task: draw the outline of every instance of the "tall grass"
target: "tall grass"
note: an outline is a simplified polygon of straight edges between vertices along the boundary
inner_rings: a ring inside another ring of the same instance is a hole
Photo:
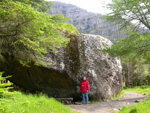
[[[3,113],[71,113],[75,112],[70,109],[70,108],[63,105],[59,102],[52,98],[47,98],[47,97],[43,95],[37,96],[39,95],[26,95],[20,92],[16,92],[12,95],[14,96],[9,97],[1,98],[0,103],[0,113],[2,112]]]

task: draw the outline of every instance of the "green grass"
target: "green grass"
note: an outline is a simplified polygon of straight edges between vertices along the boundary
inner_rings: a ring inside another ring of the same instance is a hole
[[[126,92],[132,92],[137,93],[150,95],[150,86],[142,86],[140,87],[129,88],[125,88],[121,91]]]
[[[150,99],[149,97],[146,101],[138,103],[138,104],[128,107],[126,107],[126,106],[122,108],[122,110],[117,113],[150,113]],[[125,88],[121,91],[124,92],[132,92],[137,93],[150,95],[150,86],[143,86],[141,87],[127,88]]]
[[[20,92],[16,92],[12,95],[14,96],[4,98],[0,98],[0,113],[73,113],[75,112],[70,109],[70,108],[65,106],[59,102],[52,98],[47,98],[46,96],[42,95],[39,96],[35,95],[26,95]]]
[[[121,111],[117,112],[120,113],[150,113],[150,99],[148,99],[144,102],[141,102],[135,105],[128,107],[123,107]]]

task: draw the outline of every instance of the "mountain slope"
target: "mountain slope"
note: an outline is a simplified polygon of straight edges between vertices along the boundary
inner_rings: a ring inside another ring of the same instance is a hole
[[[48,13],[54,15],[58,14],[62,14],[67,17],[70,17],[69,21],[67,22],[73,24],[78,29],[80,33],[85,33],[92,34],[101,35],[110,39],[111,40],[113,40],[115,38],[120,38],[124,36],[124,34],[118,31],[120,27],[120,26],[117,25],[112,23],[105,23],[105,21],[103,19],[99,18],[103,16],[100,14],[92,13],[73,5],[69,4],[62,3],[60,2],[56,2],[53,7],[53,8],[48,11]]]

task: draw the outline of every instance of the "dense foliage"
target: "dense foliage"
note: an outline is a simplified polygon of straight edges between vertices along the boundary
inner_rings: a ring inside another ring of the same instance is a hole
[[[41,0],[13,0],[15,3],[16,1],[20,2],[30,5],[35,8],[39,11],[41,12],[45,12],[49,10],[47,9],[50,9],[53,5],[54,3],[49,1]],[[0,0],[0,2],[3,1],[5,2],[7,0]]]
[[[48,49],[50,49],[56,51],[58,50],[56,49],[61,47],[66,46],[69,40],[68,38],[64,38],[63,33],[60,31],[64,31],[64,28],[67,32],[71,32],[68,30],[70,30],[69,25],[72,29],[71,33],[77,33],[77,30],[71,25],[67,24],[67,27],[65,23],[66,19],[64,16],[54,16],[41,12],[38,11],[40,6],[43,7],[37,3],[45,4],[44,0],[39,0],[39,2],[33,2],[36,0],[3,0],[1,1],[0,2],[0,47],[1,59],[5,59],[2,57],[10,56],[19,61],[24,65],[26,65],[32,62],[32,63],[40,65],[46,64],[39,59],[45,55],[43,54],[46,54]]]
[[[134,86],[138,85],[139,86],[145,84],[149,84],[149,74],[150,68],[148,64],[150,63],[150,17],[150,11],[149,9],[150,1],[146,0],[113,0],[112,3],[107,5],[107,6],[111,11],[112,12],[104,16],[104,18],[109,22],[115,22],[116,24],[120,24],[121,28],[119,32],[122,30],[127,34],[122,38],[120,39],[115,41],[113,46],[104,50],[103,51],[103,52],[108,53],[113,56],[120,56],[122,61],[123,67],[123,73],[126,87],[127,86]]]
[[[150,14],[149,7],[150,3],[149,0],[113,0],[112,3],[107,5],[107,9],[108,7],[112,12],[106,15],[105,14],[105,19],[107,19],[107,21],[114,21],[120,24],[124,27],[132,25],[131,24],[131,22],[136,22],[136,27],[135,25],[134,30],[138,29],[142,25],[148,28],[149,30],[150,28],[150,23],[149,18]]]
[[[150,60],[149,56],[150,38],[149,29],[150,31],[150,20],[149,16],[150,16],[149,6],[150,2],[147,0],[112,0],[114,1],[110,4],[108,4],[108,8],[112,10],[113,11],[109,14],[104,16],[107,21],[111,22],[115,22],[119,24],[125,29],[127,34],[125,38],[119,39],[121,40],[116,41],[115,45],[113,45],[111,49],[108,49],[104,52],[107,52],[115,56],[124,56],[126,57],[130,55],[128,54],[132,54],[132,56],[137,57],[143,57],[147,59],[148,61]],[[143,31],[142,29],[143,27]]]
[[[150,66],[147,64],[143,63],[143,60],[141,59],[134,59],[133,61],[132,56],[130,59],[129,55],[127,58],[122,58],[123,75],[123,76],[126,88],[127,87],[132,87],[137,86],[146,85],[150,84],[150,74],[149,76]]]

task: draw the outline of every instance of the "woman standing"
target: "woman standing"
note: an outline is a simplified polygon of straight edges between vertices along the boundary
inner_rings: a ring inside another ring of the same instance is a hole
[[[85,104],[85,100],[87,105],[89,100],[88,95],[89,87],[89,83],[86,79],[86,76],[84,76],[83,79],[82,83],[81,81],[80,89],[82,93],[83,103],[84,104]]]

